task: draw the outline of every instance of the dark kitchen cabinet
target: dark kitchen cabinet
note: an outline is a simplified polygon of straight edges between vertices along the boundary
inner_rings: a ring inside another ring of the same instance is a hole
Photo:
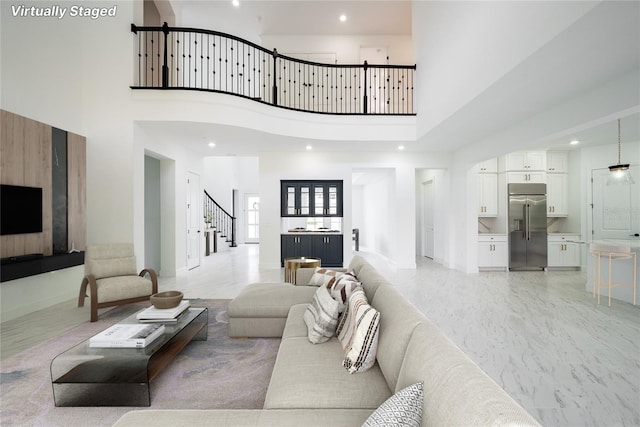
[[[323,267],[342,267],[343,263],[343,236],[335,234],[327,235],[294,234],[292,235],[281,235],[281,266],[284,266],[284,258],[298,257],[319,258]]]
[[[313,257],[317,257],[321,259],[321,265],[324,267],[342,267],[343,263],[343,235],[314,235],[312,239],[312,252],[314,253]]]
[[[281,235],[281,244],[282,266],[284,266],[284,259],[294,257],[312,257],[312,240],[310,235]]]
[[[341,217],[343,214],[343,182],[337,180],[333,181],[315,180],[306,181],[292,180],[283,180],[281,183],[281,216],[286,217],[298,216],[307,217],[328,217],[332,216]]]
[[[310,182],[292,181],[281,181],[281,216],[285,217],[296,216],[312,216],[311,199],[311,194],[312,188]]]

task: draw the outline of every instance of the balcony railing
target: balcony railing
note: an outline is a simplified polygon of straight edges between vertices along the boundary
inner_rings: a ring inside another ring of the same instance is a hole
[[[205,91],[231,94],[278,107],[315,113],[357,115],[414,115],[413,99],[415,66],[362,64],[350,65],[325,64],[301,60],[279,54],[276,49],[272,51],[232,35],[209,30],[169,27],[166,23],[161,27],[138,27],[132,23],[131,30],[136,36],[136,50],[135,73],[133,89],[176,89]]]

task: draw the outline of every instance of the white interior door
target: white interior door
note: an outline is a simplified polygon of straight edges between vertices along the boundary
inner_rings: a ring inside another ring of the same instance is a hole
[[[431,180],[423,184],[423,243],[422,245],[423,249],[423,256],[433,259],[434,257],[434,210],[433,181]]]
[[[246,220],[245,237],[245,243],[259,243],[259,211],[260,199],[258,194],[245,194],[245,216]]]
[[[200,251],[201,223],[203,222],[202,207],[201,209],[202,196],[200,192],[200,176],[194,173],[188,171],[187,182],[187,266],[189,270],[200,266]]]
[[[611,173],[608,169],[598,169],[592,171],[592,209],[593,213],[592,220],[593,239],[630,239],[633,234],[640,233],[640,166],[631,166],[629,170],[635,182],[631,185],[606,185]]]

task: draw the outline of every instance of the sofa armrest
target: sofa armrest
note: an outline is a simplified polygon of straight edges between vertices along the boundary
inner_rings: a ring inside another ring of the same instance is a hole
[[[315,268],[299,268],[296,272],[296,276],[295,285],[300,286],[304,286],[308,285],[315,271]],[[334,271],[345,272],[348,270],[345,268],[330,268]]]

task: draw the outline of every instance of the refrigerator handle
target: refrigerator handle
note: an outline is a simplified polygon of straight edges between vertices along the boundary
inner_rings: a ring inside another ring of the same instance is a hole
[[[527,207],[526,203],[524,204],[523,205],[523,225],[522,229],[523,233],[523,240],[526,240],[527,238]]]
[[[530,225],[530,205],[528,204],[526,204],[526,214],[527,212],[526,219],[526,231],[527,235],[525,239],[530,240],[531,236]]]

